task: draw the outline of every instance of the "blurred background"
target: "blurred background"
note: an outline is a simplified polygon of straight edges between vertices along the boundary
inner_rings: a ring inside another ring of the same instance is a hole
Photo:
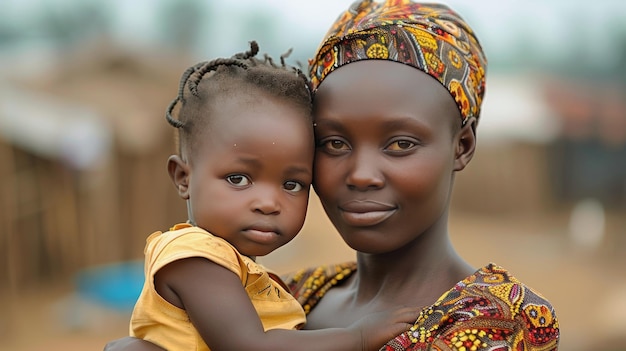
[[[336,16],[351,4],[351,0],[241,0],[236,2],[189,0],[3,0],[0,4],[0,304],[0,350],[100,350],[107,340],[124,336],[133,302],[141,286],[143,249],[147,234],[186,220],[185,203],[178,198],[165,170],[167,156],[174,152],[173,131],[164,120],[164,110],[177,91],[179,75],[192,64],[215,57],[227,57],[248,48],[248,40],[258,40],[262,51],[276,57],[293,47],[291,62],[305,65]],[[487,92],[478,133],[479,147],[473,162],[457,178],[450,224],[451,235],[460,252],[476,267],[495,261],[547,297],[558,311],[562,333],[561,350],[626,350],[626,147],[626,5],[623,1],[537,0],[447,0],[476,30],[489,60]],[[315,264],[352,260],[354,256],[328,222],[317,199],[313,198],[303,233],[291,243],[261,261],[280,273]]]

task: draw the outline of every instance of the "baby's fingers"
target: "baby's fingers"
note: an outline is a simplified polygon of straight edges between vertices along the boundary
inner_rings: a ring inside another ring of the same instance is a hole
[[[393,312],[393,316],[394,320],[398,322],[410,323],[412,325],[415,323],[420,314],[421,310],[413,307],[402,307]]]
[[[405,332],[415,325],[416,321],[420,314],[421,310],[413,307],[404,307],[394,311],[392,314],[393,322],[390,326],[392,326],[392,338]]]

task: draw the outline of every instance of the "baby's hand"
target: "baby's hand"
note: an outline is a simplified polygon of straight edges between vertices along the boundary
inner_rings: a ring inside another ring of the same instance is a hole
[[[362,351],[378,350],[386,343],[413,326],[419,315],[419,311],[414,308],[405,307],[401,308],[370,314],[362,318],[349,327],[360,332],[362,344]]]

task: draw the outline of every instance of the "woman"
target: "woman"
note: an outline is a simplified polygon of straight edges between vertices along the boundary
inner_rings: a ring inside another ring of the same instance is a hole
[[[471,160],[476,146],[476,130],[485,88],[486,60],[473,30],[447,6],[390,0],[383,3],[361,1],[354,4],[333,25],[310,64],[311,78],[315,92],[314,105],[316,144],[314,187],[330,219],[348,245],[357,251],[357,262],[300,271],[286,280],[307,314],[306,329],[345,327],[367,314],[400,306],[422,307],[422,313],[411,329],[389,341],[383,350],[557,350],[559,331],[555,313],[549,302],[500,267],[490,264],[476,271],[459,256],[450,242],[447,227],[450,198],[456,173],[464,169]],[[126,338],[112,345],[112,350],[150,350],[155,346]]]

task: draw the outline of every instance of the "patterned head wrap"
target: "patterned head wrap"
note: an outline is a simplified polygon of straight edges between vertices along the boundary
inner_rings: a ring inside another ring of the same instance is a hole
[[[445,5],[428,3],[418,3],[408,0],[387,0],[381,3],[370,0],[362,0],[356,2],[336,20],[318,49],[316,55],[309,63],[313,89],[316,90],[326,76],[339,67],[352,62],[370,59],[379,59],[400,62],[414,67],[437,79],[450,93],[458,105],[463,123],[470,117],[479,117],[482,102],[485,90],[485,81],[486,59],[479,43],[472,30],[459,15]]]

